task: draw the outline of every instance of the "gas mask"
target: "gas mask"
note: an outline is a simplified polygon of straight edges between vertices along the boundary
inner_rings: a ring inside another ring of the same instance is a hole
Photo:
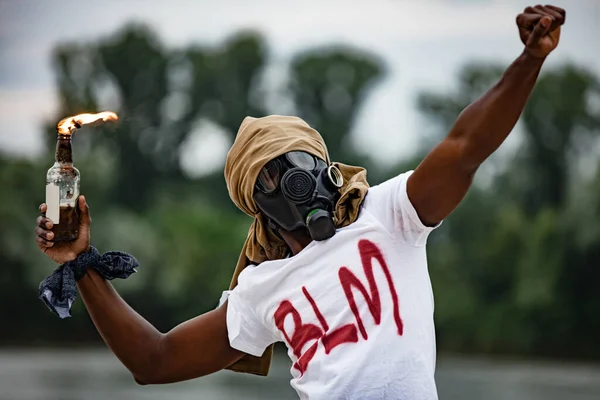
[[[300,151],[293,151],[284,154],[270,161],[262,168],[256,183],[253,197],[258,207],[267,218],[269,225],[276,233],[279,227],[289,231],[307,229],[312,239],[319,241],[332,237],[335,233],[335,226],[333,216],[334,208],[339,196],[339,189],[343,184],[343,179],[340,169],[308,153]]]

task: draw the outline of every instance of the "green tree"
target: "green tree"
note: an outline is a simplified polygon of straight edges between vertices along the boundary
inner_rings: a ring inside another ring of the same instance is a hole
[[[600,123],[598,110],[594,110],[593,103],[598,97],[598,79],[590,71],[568,65],[542,74],[521,119],[524,128],[522,144],[489,187],[475,185],[465,200],[448,220],[444,232],[433,238],[431,250],[432,280],[436,291],[438,327],[442,349],[564,356],[597,357],[599,353],[591,338],[600,335],[600,327],[591,316],[600,310],[600,297],[590,283],[598,280],[597,267],[600,236],[596,227],[588,227],[590,221],[599,220],[597,172],[591,183],[582,173],[581,160],[593,159]],[[425,93],[419,99],[420,110],[436,124],[432,141],[438,141],[447,132],[462,109],[481,94],[499,78],[502,69],[493,65],[473,64],[465,67],[459,77],[458,91],[450,95]]]
[[[297,56],[292,63],[292,78],[290,87],[293,94],[298,114],[305,119],[323,135],[326,141],[332,160],[351,164],[356,163],[368,167],[369,159],[363,157],[349,144],[349,134],[366,97],[374,85],[382,77],[383,68],[378,59],[371,55],[356,51],[346,51],[334,48],[315,52],[314,50]]]
[[[114,156],[113,162],[119,171],[114,176],[112,191],[120,193],[110,201],[139,211],[152,203],[153,197],[165,181],[178,182],[184,178],[179,159],[180,150],[192,132],[193,126],[199,118],[208,118],[224,126],[232,136],[245,115],[265,113],[259,106],[251,104],[251,88],[264,64],[265,52],[262,38],[256,34],[246,33],[234,37],[217,49],[195,47],[179,51],[167,50],[147,27],[134,25],[125,28],[113,37],[88,45],[65,45],[56,50],[56,62],[60,96],[63,100],[60,115],[67,115],[97,109],[103,94],[113,91],[114,99],[120,105],[114,110],[122,117],[117,126],[100,128],[101,132],[77,139],[88,142],[91,148],[108,148]],[[114,131],[111,135],[101,134],[107,130]]]
[[[82,192],[86,195],[93,216],[92,241],[101,251],[116,249],[135,254],[141,264],[138,274],[125,281],[113,283],[133,307],[163,330],[215,306],[222,290],[226,289],[250,222],[249,218],[237,210],[229,199],[221,170],[191,181],[181,168],[181,149],[186,146],[199,121],[210,121],[221,128],[228,141],[233,142],[239,125],[245,116],[262,116],[270,113],[263,100],[266,89],[263,77],[267,60],[267,47],[263,38],[254,32],[240,32],[219,45],[212,47],[193,45],[178,49],[167,48],[146,25],[129,25],[109,37],[88,43],[59,45],[53,55],[60,105],[55,121],[48,124],[45,139],[49,149],[43,158],[34,162],[0,159],[0,175],[10,189],[1,193],[0,217],[16,229],[3,232],[0,254],[4,261],[0,279],[0,299],[3,303],[2,320],[13,321],[13,330],[1,334],[8,339],[25,341],[73,341],[99,340],[88,318],[74,318],[64,321],[51,314],[37,298],[37,284],[54,266],[36,249],[33,231],[38,205],[43,199],[43,176],[52,163],[56,136],[55,122],[65,116],[108,109],[118,113],[120,121],[81,128],[73,135],[74,160],[82,175]],[[309,51],[295,59],[290,67],[292,79],[285,94],[301,110],[310,110],[323,124],[319,126],[334,159],[359,164],[358,155],[348,147],[347,137],[365,97],[381,70],[378,59],[356,50],[331,48],[329,52]],[[313,106],[306,98],[306,92],[322,97],[324,103]],[[83,306],[78,300],[73,313],[81,315]],[[27,184],[31,176],[39,176],[36,186]],[[44,324],[44,335],[40,336],[36,323]],[[309,74],[325,73],[324,79]]]
[[[517,195],[527,211],[531,212],[543,206],[562,207],[567,199],[573,175],[578,173],[579,159],[589,154],[590,147],[596,141],[600,122],[600,112],[591,110],[588,106],[590,99],[600,97],[600,83],[591,71],[571,65],[559,69],[550,71],[541,76],[530,98],[529,106],[525,109],[522,119],[526,134],[525,141],[520,157],[514,165],[514,170],[520,171],[521,179],[502,182],[504,186],[514,186],[510,190],[513,195]]]

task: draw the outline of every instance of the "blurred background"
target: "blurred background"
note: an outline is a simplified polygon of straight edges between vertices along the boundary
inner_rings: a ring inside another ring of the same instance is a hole
[[[445,136],[459,112],[491,86],[522,49],[514,20],[530,2],[519,0],[406,0],[277,2],[269,0],[173,1],[0,1],[0,305],[0,399],[289,399],[298,398],[289,385],[289,361],[280,345],[268,379],[226,372],[180,384],[141,388],[102,343],[79,298],[70,319],[60,320],[38,300],[37,284],[56,267],[38,251],[33,230],[39,204],[44,201],[45,173],[54,161],[55,125],[63,117],[83,112],[116,111],[121,121],[77,130],[73,140],[75,166],[82,172],[82,191],[91,206],[93,243],[102,251],[121,250],[134,254],[142,264],[137,275],[114,284],[127,301],[162,332],[215,306],[222,290],[226,289],[251,220],[229,201],[222,170],[228,149],[243,118],[278,113],[302,116],[323,134],[333,160],[365,166],[372,186],[417,165],[426,153]],[[437,376],[440,399],[600,399],[600,113],[600,1],[582,0],[554,3],[567,9],[567,21],[558,49],[550,56],[519,124],[504,146],[483,165],[466,200],[429,239],[429,265],[436,301],[436,322],[439,356]]]

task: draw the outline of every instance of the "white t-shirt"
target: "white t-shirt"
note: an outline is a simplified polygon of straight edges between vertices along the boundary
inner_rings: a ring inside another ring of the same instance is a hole
[[[425,246],[428,235],[434,228],[423,226],[407,195],[406,184],[410,171],[369,189],[358,219],[352,224],[338,230],[333,237],[325,241],[314,241],[295,256],[248,267],[240,274],[237,287],[228,293],[227,327],[231,347],[255,356],[262,355],[267,346],[278,341],[285,342],[293,364],[291,385],[302,399],[328,400],[345,399],[390,399],[425,400],[438,399],[434,376],[436,356],[433,315],[434,302],[427,266]]]

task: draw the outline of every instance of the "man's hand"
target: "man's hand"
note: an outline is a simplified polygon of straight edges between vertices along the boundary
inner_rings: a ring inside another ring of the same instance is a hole
[[[54,233],[51,231],[53,224],[51,220],[45,217],[47,205],[44,203],[40,205],[40,210],[42,215],[37,218],[36,222],[37,226],[35,230],[37,236],[36,239],[38,247],[49,257],[55,262],[59,264],[63,264],[76,258],[80,254],[89,250],[90,242],[90,231],[91,219],[88,205],[83,195],[78,198],[80,213],[80,221],[78,237],[76,240],[68,242],[54,242]]]
[[[522,14],[517,15],[516,22],[518,27],[521,40],[526,48],[526,52],[532,56],[538,58],[544,58],[557,47],[560,38],[561,26],[565,23],[566,13],[564,9],[550,5],[543,6],[539,5],[533,7],[527,7]]]

